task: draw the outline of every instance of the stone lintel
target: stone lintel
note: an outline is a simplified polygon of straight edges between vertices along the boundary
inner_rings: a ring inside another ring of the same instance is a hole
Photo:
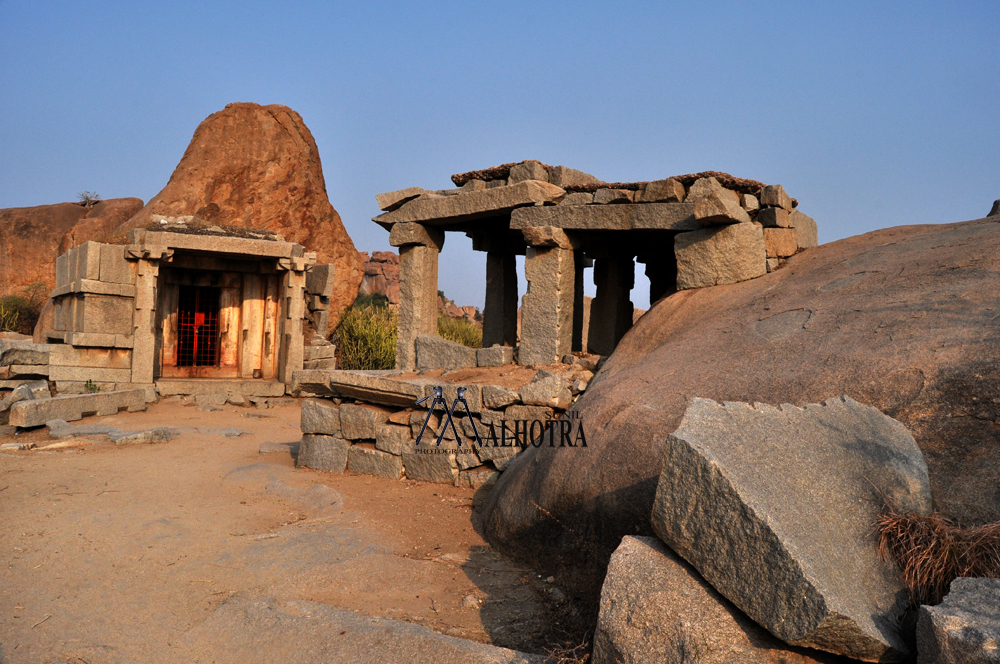
[[[439,251],[444,247],[445,235],[442,230],[428,227],[420,223],[408,222],[401,222],[393,225],[390,234],[389,242],[392,247],[399,247],[413,245],[418,245],[435,248]]]
[[[678,203],[626,203],[609,205],[555,206],[536,207],[519,209],[512,212],[511,229],[522,229],[531,227],[548,226],[570,230],[655,230],[692,231],[703,227],[694,217],[694,202]]]
[[[421,222],[433,225],[471,220],[523,207],[556,202],[566,195],[564,190],[547,182],[529,180],[509,186],[492,188],[446,196],[428,194],[408,202],[397,210],[380,215],[372,220],[382,224],[409,222]]]
[[[164,232],[147,230],[136,239],[142,241],[135,243],[148,246],[216,253],[236,254],[275,258],[283,258],[302,257],[303,250],[301,246],[291,242],[264,240],[224,236]]]
[[[534,226],[521,229],[525,241],[529,246],[538,247],[558,247],[562,249],[578,249],[580,245],[578,238],[568,235],[563,229],[550,226]]]

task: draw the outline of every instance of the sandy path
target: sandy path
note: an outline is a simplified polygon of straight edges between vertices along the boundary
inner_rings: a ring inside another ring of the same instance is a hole
[[[132,430],[156,427],[234,427],[252,432],[234,439],[190,431],[165,444],[120,447],[107,442],[56,451],[37,450],[0,454],[0,662],[99,662],[214,661],[202,637],[195,653],[184,636],[205,622],[221,603],[237,595],[311,601],[423,625],[446,634],[538,653],[563,635],[569,610],[555,585],[496,557],[474,531],[471,520],[473,491],[454,487],[294,469],[290,454],[258,454],[260,443],[298,441],[298,406],[261,411],[231,407],[208,413],[174,401],[151,406],[147,412],[86,419],[85,424],[106,424]],[[32,440],[40,446],[54,442],[44,429],[0,438],[0,442]]]

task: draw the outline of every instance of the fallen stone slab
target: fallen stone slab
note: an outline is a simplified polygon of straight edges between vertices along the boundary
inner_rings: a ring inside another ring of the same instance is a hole
[[[348,451],[351,445],[349,441],[337,436],[305,434],[298,446],[297,466],[329,472],[343,473],[347,466],[348,460]]]
[[[657,538],[625,536],[611,558],[601,592],[599,616],[594,638],[593,664],[640,664],[646,662],[697,662],[701,664],[728,664],[738,662],[766,664],[849,663],[849,659],[826,653],[786,645],[759,626],[725,599],[692,568]]]
[[[108,437],[111,441],[120,446],[138,444],[146,444],[165,443],[170,441],[175,436],[181,433],[183,430],[167,427],[158,427],[152,429],[140,431],[121,431],[109,433]]]
[[[0,366],[23,365],[49,365],[51,346],[47,344],[38,344],[15,340],[0,340]]]
[[[74,395],[27,401],[23,401],[13,405],[10,411],[10,424],[23,428],[41,426],[52,420],[76,421],[87,415],[112,415],[124,408],[131,412],[146,410],[145,389],[136,389],[92,394]]]
[[[248,662],[295,662],[299,664],[320,664],[369,661],[383,664],[540,664],[545,658],[443,635],[423,626],[389,619],[370,617],[320,603],[298,600],[282,601],[274,597],[240,593],[220,604],[209,616],[178,639],[175,646],[191,661],[208,653],[216,664],[244,664]]]
[[[453,369],[477,366],[477,350],[436,335],[428,334],[417,335],[415,342],[416,362],[417,369]]]
[[[387,212],[373,219],[376,223],[391,224],[403,222],[422,222],[427,224],[460,222],[510,211],[518,207],[557,202],[565,195],[565,190],[547,182],[529,180],[512,185],[447,196],[427,194],[406,203],[395,211]]]
[[[0,402],[0,423],[6,423],[9,415],[10,408],[17,402],[51,397],[47,381],[41,380],[25,382],[17,387]]]
[[[32,442],[17,442],[13,443],[8,443],[0,444],[0,451],[21,451],[34,449],[37,445]]]
[[[293,372],[292,385],[292,393],[304,392],[317,395],[359,400],[389,406],[409,406],[424,395],[424,385],[397,380],[390,377],[400,373],[396,371],[307,370]]]
[[[111,426],[97,425],[72,425],[61,419],[58,419],[45,422],[50,437],[55,438],[84,437],[106,437],[113,433],[122,432],[120,428]]]
[[[956,578],[951,584],[949,592],[938,606],[920,606],[917,628],[917,664],[995,664],[1000,662],[1000,579],[976,578]]]
[[[651,521],[655,533],[697,569],[712,586],[772,634],[791,645],[812,647],[866,661],[904,661],[911,653],[900,627],[908,606],[908,595],[897,566],[880,560],[870,533],[884,499],[892,500],[901,509],[922,514],[930,512],[931,499],[926,465],[920,450],[904,426],[871,407],[845,396],[801,407],[691,400],[678,429],[667,438]]]

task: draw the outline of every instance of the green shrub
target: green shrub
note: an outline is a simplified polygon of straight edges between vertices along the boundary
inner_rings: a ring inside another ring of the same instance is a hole
[[[377,307],[388,307],[389,303],[388,299],[385,295],[374,293],[374,294],[358,296],[354,304],[354,308]]]
[[[25,288],[19,293],[0,297],[0,331],[11,331],[31,335],[33,331],[41,312],[48,298],[48,289],[44,283],[35,283]]]
[[[442,314],[438,316],[437,326],[439,335],[444,338],[461,344],[471,348],[482,348],[482,330],[474,324],[463,318],[451,318],[446,315]]]
[[[361,306],[357,304],[344,314],[336,333],[336,341],[340,355],[339,367],[343,369],[360,369],[364,370],[393,369],[395,364],[397,333],[397,314],[386,306],[375,305]]]

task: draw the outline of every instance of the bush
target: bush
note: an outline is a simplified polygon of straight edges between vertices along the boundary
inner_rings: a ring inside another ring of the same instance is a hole
[[[19,293],[0,297],[0,331],[11,331],[31,335],[43,308],[48,299],[48,288],[41,282],[28,286]]]
[[[878,538],[877,549],[881,559],[895,562],[902,571],[904,580],[909,589],[912,604],[938,605],[948,591],[951,581],[959,577],[1000,577],[1000,522],[973,528],[961,528],[938,513],[923,515],[903,512],[891,504],[884,508],[877,521]]]
[[[439,336],[461,344],[471,348],[482,348],[482,330],[474,324],[463,318],[451,318],[446,315],[442,314],[438,316],[437,326]]]
[[[335,336],[340,355],[339,367],[343,369],[361,369],[366,370],[391,369],[395,367],[397,332],[397,314],[386,306],[374,305],[370,303],[366,305],[357,303],[345,313],[339,325]]]

